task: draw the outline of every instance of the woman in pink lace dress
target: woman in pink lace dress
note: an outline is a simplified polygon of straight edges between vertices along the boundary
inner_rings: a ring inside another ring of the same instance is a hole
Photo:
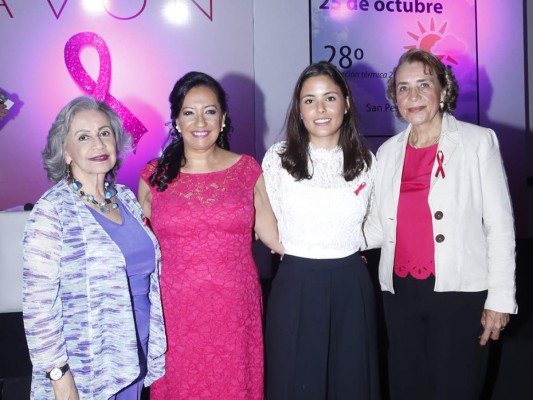
[[[275,218],[268,200],[260,166],[252,157],[229,152],[227,134],[231,127],[225,94],[218,82],[208,75],[198,72],[191,72],[179,79],[170,95],[172,126],[171,141],[159,159],[148,164],[142,172],[139,190],[139,199],[162,248],[162,278],[161,287],[168,342],[166,374],[151,391],[151,399],[263,399],[263,357],[261,289],[251,250],[253,232],[270,248],[281,253]]]

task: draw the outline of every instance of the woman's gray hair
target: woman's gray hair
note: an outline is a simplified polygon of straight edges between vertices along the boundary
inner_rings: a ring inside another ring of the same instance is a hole
[[[58,114],[48,134],[46,146],[42,153],[44,166],[49,180],[56,183],[63,179],[67,174],[68,167],[64,158],[64,154],[65,140],[73,118],[78,112],[86,110],[96,110],[102,112],[109,118],[116,142],[117,157],[117,161],[115,165],[108,173],[108,180],[114,182],[118,168],[122,165],[123,158],[131,149],[131,136],[124,130],[122,122],[119,116],[105,103],[97,100],[89,96],[81,96],[70,101]]]

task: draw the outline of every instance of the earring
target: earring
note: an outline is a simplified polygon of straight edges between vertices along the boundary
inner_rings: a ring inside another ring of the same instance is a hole
[[[439,105],[441,112],[444,108],[444,102],[441,100],[439,104]]]
[[[344,114],[347,114],[347,109],[345,108]]]
[[[181,129],[178,127],[176,127],[177,132],[180,133],[181,133]]]
[[[72,176],[71,167],[70,163],[66,163],[66,173],[65,178],[69,183],[72,179]]]
[[[67,182],[71,185],[72,189],[76,192],[82,187],[82,183],[75,179],[75,178],[72,173],[71,167],[71,163],[69,163],[65,165],[67,165],[66,172],[66,178]]]
[[[220,132],[222,132],[225,128],[226,126],[225,121],[222,125]]]

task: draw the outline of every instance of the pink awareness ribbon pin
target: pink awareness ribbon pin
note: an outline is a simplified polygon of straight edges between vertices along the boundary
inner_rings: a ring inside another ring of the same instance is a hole
[[[146,128],[135,115],[119,101],[109,93],[110,82],[111,78],[111,59],[108,47],[103,39],[95,33],[91,32],[81,32],[71,37],[67,42],[64,50],[65,64],[71,76],[85,92],[100,101],[104,102],[112,108],[119,116],[122,120],[125,130],[131,134],[133,138],[133,147],[135,148],[142,136],[147,132]],[[92,79],[81,64],[80,55],[82,48],[86,46],[91,46],[96,49],[99,57],[100,66],[98,78],[96,82]]]
[[[362,182],[356,189],[354,192],[357,197],[359,193],[359,192],[365,188],[366,186],[366,182]]]
[[[436,158],[438,163],[438,167],[436,172],[435,177],[439,177],[439,173],[441,174],[443,179],[445,178],[445,173],[443,167],[444,156],[442,151],[440,149],[437,153]]]

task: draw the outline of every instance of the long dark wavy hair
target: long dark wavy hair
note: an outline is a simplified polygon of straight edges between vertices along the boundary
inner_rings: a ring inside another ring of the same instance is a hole
[[[226,114],[224,121],[225,125],[217,138],[216,145],[223,149],[229,149],[229,133],[232,129],[231,120],[227,114],[227,98],[226,94],[219,82],[207,74],[200,72],[193,71],[186,74],[177,81],[172,90],[169,97],[171,115],[172,127],[169,132],[170,142],[165,148],[157,163],[155,170],[149,178],[149,182],[151,186],[157,186],[157,191],[161,192],[165,191],[170,183],[179,176],[180,170],[186,163],[183,139],[176,127],[176,120],[182,108],[185,97],[190,90],[196,87],[204,86],[212,90],[216,96],[221,109],[222,114]]]
[[[342,149],[344,158],[343,171],[343,176],[346,181],[350,181],[357,177],[360,173],[370,166],[372,162],[372,156],[358,130],[357,125],[357,118],[355,107],[350,89],[342,74],[330,63],[323,61],[308,66],[300,75],[295,86],[287,119],[286,125],[287,139],[285,147],[280,154],[282,166],[298,181],[312,178],[308,171],[309,149],[309,134],[301,118],[300,101],[301,89],[306,80],[312,77],[323,76],[329,77],[340,89],[344,99],[348,99],[347,107],[349,111],[344,115],[340,131],[339,145]]]

